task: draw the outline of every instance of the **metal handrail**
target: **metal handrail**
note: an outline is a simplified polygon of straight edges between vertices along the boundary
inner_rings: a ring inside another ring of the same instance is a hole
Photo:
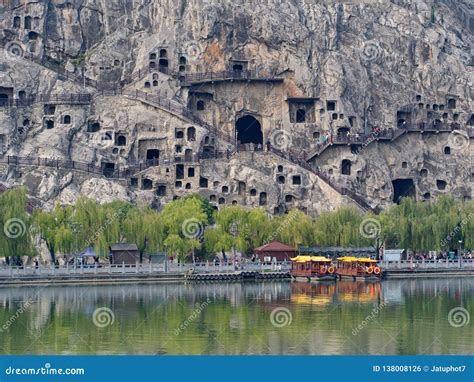
[[[4,156],[0,155],[0,164],[5,164],[11,166],[24,166],[47,167],[80,171],[95,174],[102,175],[109,178],[123,178],[128,177],[152,167],[159,166],[163,164],[189,162],[196,162],[202,159],[220,159],[229,158],[233,153],[231,150],[223,151],[216,151],[209,153],[198,153],[194,154],[190,157],[182,156],[176,156],[172,159],[166,158],[157,158],[148,160],[141,162],[130,162],[126,167],[122,168],[118,167],[113,170],[85,162],[47,158],[35,157]]]
[[[88,93],[79,93],[75,94],[71,93],[72,94],[45,94],[35,95],[23,98],[4,100],[0,100],[0,107],[28,107],[36,103],[52,103],[75,104],[90,104],[92,99],[92,95]]]
[[[270,73],[255,70],[254,68],[249,70],[229,70],[213,72],[189,73],[182,74],[179,78],[181,84],[189,84],[196,83],[213,81],[232,80],[283,80],[283,77],[279,76],[274,73]]]
[[[447,131],[445,132],[461,130],[461,125],[455,122],[449,123],[436,123],[435,121],[430,123],[420,122],[419,123],[405,124],[395,129],[388,129],[376,131],[372,134],[360,135],[359,136],[355,135],[329,134],[326,141],[322,143],[318,143],[315,150],[308,156],[308,160],[312,159],[314,156],[318,156],[328,147],[335,144],[346,144],[365,145],[373,141],[381,139],[395,139],[400,136],[399,132],[415,131],[424,132],[422,131],[430,132]],[[466,127],[466,130],[469,136],[474,135],[474,130],[471,134],[471,128]]]

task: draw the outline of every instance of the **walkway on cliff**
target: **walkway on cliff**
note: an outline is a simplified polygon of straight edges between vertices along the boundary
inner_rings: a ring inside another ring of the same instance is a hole
[[[235,148],[236,143],[234,137],[219,130],[198,117],[183,104],[165,97],[137,90],[131,90],[124,89],[125,86],[139,80],[157,69],[145,68],[131,74],[118,83],[106,83],[97,81],[84,76],[80,76],[69,73],[61,66],[52,64],[47,60],[35,56],[25,51],[23,57],[57,73],[60,79],[62,78],[95,88],[97,92],[82,98],[81,95],[69,95],[71,100],[81,99],[85,102],[91,102],[89,97],[98,96],[107,96],[122,95],[166,111],[204,128]],[[186,74],[179,77],[180,83],[189,85],[198,83],[238,79],[239,80],[274,80],[281,81],[282,79],[275,75],[261,74],[247,70],[243,71],[232,71]],[[342,195],[347,196],[362,208],[368,210],[374,210],[365,198],[348,189],[339,186],[319,171],[313,168],[307,163],[307,159],[293,153],[279,150],[270,146],[269,151],[278,156],[289,161],[298,166],[313,173]],[[102,168],[85,163],[66,161],[60,161],[52,162],[48,159],[42,158],[23,158],[11,157],[16,158],[17,163],[11,161],[9,165],[35,165],[39,166],[54,167],[54,166],[104,175]],[[110,177],[115,177],[115,171],[118,177],[128,176],[138,171],[133,165],[123,170],[116,169],[111,172]],[[31,102],[38,102],[48,99],[49,95],[41,96],[35,96]],[[62,98],[63,102],[67,102],[68,94],[63,97],[59,97],[58,101]]]
[[[434,123],[428,124],[421,122],[417,124],[403,125],[405,126],[395,129],[385,129],[387,130],[376,129],[372,134],[364,135],[352,135],[330,134],[326,136],[324,142],[319,143],[316,147],[307,157],[307,162],[320,155],[328,148],[332,146],[352,145],[365,147],[375,141],[394,141],[409,132],[434,133],[460,131],[465,131],[469,138],[474,137],[474,130],[469,128],[462,130],[460,123],[452,123],[448,124],[442,123]]]
[[[209,83],[228,81],[252,81],[275,82],[280,82],[285,81],[283,77],[275,73],[268,73],[264,71],[250,70],[228,70],[224,71],[195,73],[187,73],[183,74],[178,77],[181,86],[188,86]]]

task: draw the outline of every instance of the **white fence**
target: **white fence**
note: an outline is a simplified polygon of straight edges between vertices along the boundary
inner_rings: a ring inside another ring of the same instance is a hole
[[[380,265],[384,271],[396,270],[435,269],[474,269],[474,259],[460,259],[454,260],[438,259],[436,260],[413,260],[391,261],[381,261]]]
[[[192,269],[196,272],[201,273],[222,273],[238,271],[259,271],[263,272],[274,271],[287,271],[291,268],[291,264],[287,262],[279,263],[246,263],[237,265],[229,264],[200,263],[190,264],[177,264],[173,263],[159,264],[140,264],[90,265],[42,266],[12,266],[0,267],[0,277],[45,276],[58,276],[104,274],[147,274],[170,273],[183,273]]]
[[[269,263],[252,262],[235,265],[233,264],[217,264],[211,263],[179,264],[169,263],[163,264],[143,264],[85,265],[45,266],[41,265],[37,267],[33,265],[19,267],[17,266],[6,266],[0,267],[0,277],[15,277],[30,276],[39,277],[43,276],[52,277],[57,277],[74,275],[111,274],[126,274],[130,275],[137,274],[184,273],[192,269],[198,273],[225,273],[239,271],[253,271],[266,272],[279,271],[286,272],[291,269],[291,263],[287,262]],[[384,271],[402,270],[449,269],[465,269],[474,270],[474,259],[460,259],[456,260],[422,260],[380,261],[380,265]]]

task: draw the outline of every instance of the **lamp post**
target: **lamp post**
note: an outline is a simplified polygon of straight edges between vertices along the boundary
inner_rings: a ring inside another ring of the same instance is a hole
[[[376,257],[375,259],[378,260],[380,260],[380,252],[381,248],[380,237],[380,232],[377,232],[375,239]]]

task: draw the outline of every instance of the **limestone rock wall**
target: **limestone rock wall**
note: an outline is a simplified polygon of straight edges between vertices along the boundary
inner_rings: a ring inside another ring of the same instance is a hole
[[[314,214],[352,201],[341,189],[350,189],[373,206],[388,206],[403,189],[422,201],[447,192],[467,200],[473,196],[472,146],[473,110],[473,8],[469,0],[367,0],[347,1],[269,0],[258,2],[227,0],[132,0],[6,0],[0,3],[0,180],[11,185],[24,184],[49,207],[56,199],[67,204],[83,193],[105,202],[117,198],[157,207],[189,192],[200,192],[217,205],[236,203],[251,207],[262,205],[272,214],[298,207]],[[397,138],[356,145],[332,145],[319,154],[315,153],[328,136],[368,136],[376,129],[395,132]],[[6,163],[7,155],[84,163],[102,171],[92,171]],[[422,126],[451,126],[462,133],[462,137],[441,131],[412,132],[397,136],[399,128]],[[266,150],[267,144],[308,161],[313,171]],[[351,169],[342,173],[343,162]],[[109,177],[110,171],[123,175]]]

